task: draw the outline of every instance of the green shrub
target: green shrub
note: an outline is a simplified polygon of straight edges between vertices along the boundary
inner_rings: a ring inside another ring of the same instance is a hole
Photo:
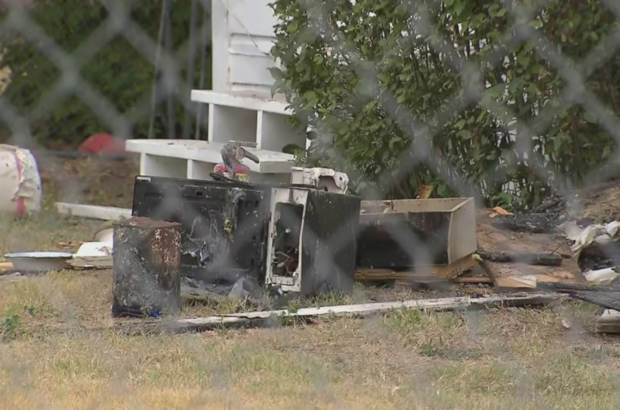
[[[46,98],[62,78],[63,70],[55,65],[39,48],[15,33],[11,33],[3,38],[4,52],[2,65],[8,65],[13,71],[12,80],[4,95],[17,109],[20,114],[28,117],[33,135],[41,142],[48,145],[59,142],[66,144],[75,145],[92,133],[112,131],[114,121],[104,116],[105,108],[103,99],[95,98],[93,104],[83,101],[74,93],[70,93],[52,105]],[[128,121],[133,125],[133,137],[143,137],[147,134],[150,115],[150,96],[154,79],[154,65],[129,43],[121,32],[111,38],[103,48],[86,59],[75,56],[75,61],[81,64],[80,74],[83,80],[104,97]],[[35,7],[30,11],[30,17],[41,27],[47,38],[51,39],[67,53],[74,53],[88,38],[94,44],[103,39],[105,30],[96,31],[108,18],[108,11],[100,1],[68,0],[38,0]],[[161,0],[115,0],[124,2],[130,11],[130,18],[157,43],[161,17]],[[192,1],[175,0],[172,6],[173,45],[175,50],[188,40]],[[155,126],[156,137],[165,138],[165,105],[163,101],[158,107]],[[181,127],[184,109],[180,102],[175,102],[177,127]],[[180,74],[187,83],[187,58],[184,52],[178,64],[184,69]],[[210,85],[211,63],[209,46],[207,62],[207,86]],[[200,51],[196,59],[196,81],[200,74]],[[5,124],[0,137],[6,138],[11,132]]]
[[[495,0],[327,0],[320,2],[305,0],[275,0],[272,6],[279,19],[276,28],[277,41],[271,53],[282,61],[282,69],[272,70],[276,81],[274,91],[284,92],[293,109],[301,119],[330,133],[334,141],[318,145],[308,159],[343,168],[353,176],[353,186],[360,192],[368,183],[377,185],[390,197],[411,197],[420,184],[433,183],[440,195],[481,193],[488,202],[512,202],[516,205],[535,205],[549,192],[548,179],[555,174],[555,185],[578,184],[605,160],[609,160],[616,144],[601,124],[601,119],[568,101],[562,92],[566,83],[555,67],[537,53],[534,46],[544,47],[539,43],[515,40],[514,15]],[[555,46],[544,50],[551,53],[561,52],[576,63],[593,63],[589,54],[618,26],[612,13],[598,0],[567,0],[559,2],[524,1],[516,2],[532,10],[532,20],[527,23]],[[587,87],[612,111],[618,115],[619,59],[614,53],[587,73]],[[532,150],[525,151],[511,140],[509,131],[530,138],[527,129],[512,123],[515,118],[522,124],[538,124],[533,129]],[[400,166],[410,162],[417,157],[426,158],[426,163],[412,169],[394,182],[377,178],[385,173],[395,175]],[[466,68],[446,47],[471,63],[471,68],[461,78],[460,71]],[[488,64],[495,52],[507,57]],[[425,142],[435,151],[428,155],[422,149]],[[606,53],[604,46],[598,49],[598,58]],[[510,181],[514,191],[505,192]],[[424,22],[431,23],[427,32]],[[523,153],[530,157],[526,164]]]

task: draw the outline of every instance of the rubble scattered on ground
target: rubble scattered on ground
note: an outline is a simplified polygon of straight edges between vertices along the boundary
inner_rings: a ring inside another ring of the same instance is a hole
[[[551,289],[605,307],[605,314],[599,319],[604,321],[603,329],[613,329],[612,320],[620,321],[620,314],[615,311],[616,299],[620,300],[619,274],[615,266],[620,266],[620,255],[617,242],[620,237],[620,185],[616,183],[588,190],[595,193],[593,199],[587,198],[585,193],[577,193],[569,196],[567,200],[556,197],[551,198],[530,213],[509,212],[500,207],[482,211],[477,216],[480,266],[470,269],[450,281],[444,280],[421,282],[412,281],[408,288],[415,287],[422,295],[482,297],[494,292],[492,288]],[[236,301],[261,311],[286,306],[295,295],[284,294],[280,288],[266,288],[255,281],[244,278],[228,284],[203,282],[183,276],[181,283],[181,292],[184,299],[195,302],[211,302]],[[112,245],[107,237],[100,242],[86,242],[75,256],[110,258]],[[86,265],[82,268],[110,268],[109,264]],[[10,272],[4,277],[17,277],[20,273]],[[485,268],[490,277],[485,280]],[[616,204],[604,203],[618,200]],[[68,247],[75,244],[63,244]]]
[[[556,284],[555,289],[568,294],[573,297],[605,308],[603,314],[595,320],[591,330],[600,333],[620,333],[620,313],[613,309],[620,309],[620,287],[618,281],[620,275],[617,271],[620,264],[620,180],[602,183],[571,194],[563,198],[551,198],[538,209],[548,214],[548,219],[556,221],[558,229],[570,244],[573,256],[579,263],[587,286],[580,289],[571,288],[569,284]]]

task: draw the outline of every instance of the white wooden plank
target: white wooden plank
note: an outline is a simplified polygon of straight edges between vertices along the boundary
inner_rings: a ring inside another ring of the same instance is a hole
[[[223,93],[211,90],[191,90],[191,100],[195,102],[231,107],[254,111],[263,111],[275,114],[279,114],[285,116],[292,116],[292,111],[286,108],[288,104],[285,102],[262,98],[243,95]]]
[[[123,218],[131,218],[131,209],[103,206],[67,203],[57,202],[56,205],[57,211],[61,214],[93,219],[108,220],[115,220]]]
[[[425,311],[440,311],[478,307],[483,308],[507,306],[543,305],[560,299],[561,295],[554,293],[537,293],[535,294],[524,294],[496,295],[479,298],[461,297],[423,300],[416,300],[336,306],[313,308],[305,308],[292,312],[285,310],[254,312],[239,314],[218,315],[200,318],[182,319],[162,323],[164,330],[177,331],[203,330],[231,326],[239,326],[255,322],[260,322],[274,318],[301,318],[318,317],[328,315],[344,315],[363,316],[401,309],[415,309]]]
[[[277,18],[274,13],[273,9],[269,6],[272,0],[222,0],[228,12],[229,33],[238,33],[251,35],[257,37],[269,37],[275,39],[274,25],[278,22]]]
[[[274,81],[267,68],[275,65],[275,60],[268,54],[275,39],[274,26],[276,19],[269,4],[272,0],[212,0],[212,11],[211,9],[213,54],[212,65],[212,80],[214,90],[225,92],[241,91],[263,96],[268,98],[271,93],[271,86]]]
[[[211,37],[212,49],[212,86],[214,90],[225,92],[230,90],[229,75],[230,65],[228,49],[230,44],[230,31],[228,19],[228,12],[223,0],[211,0],[211,23],[212,33]]]
[[[230,80],[232,85],[231,92],[235,93],[259,89],[258,94],[255,90],[255,96],[260,96],[265,98],[269,98],[272,85],[274,81],[273,77],[269,69],[275,65],[273,59],[265,55],[237,54],[231,52],[229,55],[230,65]],[[239,42],[244,40],[239,35],[234,35],[231,39],[231,48],[239,48]],[[252,41],[259,44],[265,42],[253,37]],[[265,94],[264,90],[269,92]],[[265,46],[260,48],[266,48]]]
[[[230,39],[230,45],[229,52],[231,56],[261,58],[265,59],[268,64],[274,65],[273,59],[269,55],[269,54],[274,44],[275,37],[271,36],[264,37],[256,35],[248,35],[244,33],[232,33]],[[267,73],[270,77],[270,83],[273,83],[273,79],[267,70]],[[244,78],[245,83],[249,82]]]

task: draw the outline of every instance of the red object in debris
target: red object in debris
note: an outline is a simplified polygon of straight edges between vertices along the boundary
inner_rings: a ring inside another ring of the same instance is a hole
[[[249,174],[250,172],[250,168],[242,164],[236,164],[234,169],[236,174]],[[214,172],[219,173],[223,173],[227,172],[227,168],[224,163],[220,163],[215,166],[214,171]]]
[[[103,153],[121,155],[125,155],[128,153],[125,149],[125,141],[109,134],[101,133],[92,135],[82,142],[78,149],[79,152],[86,153]]]
[[[235,168],[234,169],[236,174],[241,175],[247,175],[251,172],[250,171],[249,167],[239,163],[240,164],[235,164]],[[218,163],[214,168],[214,172],[216,173],[225,175],[228,171],[226,165],[223,163]]]
[[[214,172],[218,174],[224,174],[227,172],[227,168],[226,167],[223,163],[218,163],[214,168]]]

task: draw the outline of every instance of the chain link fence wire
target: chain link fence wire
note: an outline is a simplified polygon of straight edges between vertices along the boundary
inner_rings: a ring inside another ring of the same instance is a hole
[[[204,67],[210,22],[205,13],[210,9],[210,0],[202,0],[186,6],[185,18],[191,23],[177,26],[190,29],[183,35],[177,29],[167,30],[166,9],[170,6],[173,15],[182,2],[138,2],[110,1],[74,2],[74,7],[84,9],[84,18],[70,28],[84,33],[67,42],[45,29],[37,8],[53,7],[53,1],[2,1],[4,17],[0,24],[0,32],[6,56],[19,55],[19,67],[10,59],[2,61],[7,76],[0,100],[0,119],[3,124],[3,139],[11,144],[45,151],[54,137],[74,142],[102,128],[118,137],[193,138],[206,129],[206,117],[200,106],[189,102],[191,88],[206,87],[209,75],[203,71],[189,75],[187,67]],[[482,202],[490,187],[474,187],[469,176],[461,173],[435,144],[436,132],[469,106],[477,105],[491,113],[508,133],[487,136],[496,142],[506,138],[534,176],[550,184],[557,194],[569,196],[575,185],[561,170],[550,165],[551,154],[533,147],[558,114],[575,105],[596,117],[603,128],[616,143],[620,139],[617,113],[587,88],[587,79],[614,56],[620,43],[620,28],[616,28],[580,62],[573,61],[529,23],[548,2],[536,2],[535,6],[527,6],[525,2],[498,0],[514,17],[514,22],[482,58],[468,58],[448,39],[438,35],[427,2],[402,0],[413,18],[406,38],[413,42],[423,38],[431,38],[428,44],[461,79],[461,89],[427,122],[417,118],[380,84],[381,61],[367,61],[342,33],[326,28],[322,3],[298,0],[313,23],[303,29],[307,38],[321,37],[335,52],[347,57],[347,62],[362,82],[361,93],[374,100],[380,94],[383,110],[413,142],[394,162],[395,166],[370,179],[358,170],[348,169],[352,180],[365,182],[370,189],[365,195],[382,199],[396,182],[421,165],[434,169],[454,192],[475,196]],[[564,85],[558,104],[540,106],[531,122],[522,122],[512,106],[482,98],[487,87],[480,72],[502,65],[513,48],[526,43],[560,75]],[[193,398],[191,408],[204,408],[215,400],[236,408],[264,408],[246,405],[229,394],[240,371],[234,355],[242,355],[245,363],[253,361],[251,352],[233,352],[228,360],[216,360],[188,340],[172,342],[176,352],[184,349],[203,372],[217,375],[216,380]],[[120,360],[104,353],[116,342],[102,339],[80,328],[78,308],[57,294],[63,307],[63,321],[71,326],[67,337],[85,337],[102,350],[99,364],[116,375],[113,391],[130,400],[131,362],[119,370]],[[299,399],[346,408],[348,403],[326,382],[329,363],[308,355],[304,367],[315,387],[310,396]],[[408,252],[423,276],[439,251],[422,242],[405,227],[388,225],[389,232]],[[416,407],[444,408],[427,376],[431,369],[423,367],[409,380],[418,386],[403,403]],[[6,345],[0,348],[0,363],[9,376],[11,388],[28,390],[27,375],[38,371],[31,363],[17,363]],[[373,334],[375,344],[391,343],[396,357],[409,354],[390,330],[372,318],[364,320],[366,331]],[[123,69],[128,60],[111,58],[91,72],[86,68],[112,44],[143,62],[128,74]],[[516,369],[517,402],[506,403],[504,408],[517,408],[525,402],[531,402],[534,383],[528,372]],[[618,153],[616,149],[607,160],[585,177],[586,185],[605,180],[617,171]],[[470,339],[484,338],[480,314],[466,314],[464,319]],[[518,163],[496,165],[485,172],[502,180],[514,171]],[[346,228],[328,239],[327,249],[340,249],[350,236]],[[125,101],[117,101],[128,94],[109,90],[129,88],[138,80],[149,87]],[[210,254],[214,266],[234,266],[227,252],[218,249]],[[167,214],[184,198],[166,197],[160,211]],[[612,0],[601,1],[616,18],[620,18],[620,6]],[[37,401],[42,409],[55,400],[39,389]],[[527,184],[528,180],[505,183],[504,191],[515,191]],[[329,155],[347,164],[346,154],[334,146]],[[244,226],[247,237],[236,240],[252,241],[260,232]],[[337,255],[316,262],[327,271]],[[102,89],[102,82],[94,78],[98,73],[105,74],[110,89]],[[106,403],[97,398],[87,408],[100,408]],[[130,408],[149,408],[134,399]],[[144,25],[144,19],[154,17],[159,24]],[[347,214],[349,227],[360,217]],[[223,352],[227,347],[209,345],[215,352]],[[73,181],[57,180],[58,185],[71,186]],[[320,241],[315,232],[308,232],[313,242]],[[36,74],[38,79],[33,86],[28,79]],[[55,116],[67,111],[73,114],[62,118]],[[68,104],[81,108],[64,111]],[[184,218],[201,219],[198,213]],[[151,10],[140,16],[142,6]],[[83,114],[85,106],[93,117]],[[507,355],[508,367],[515,365]],[[14,51],[21,47],[27,52]]]

